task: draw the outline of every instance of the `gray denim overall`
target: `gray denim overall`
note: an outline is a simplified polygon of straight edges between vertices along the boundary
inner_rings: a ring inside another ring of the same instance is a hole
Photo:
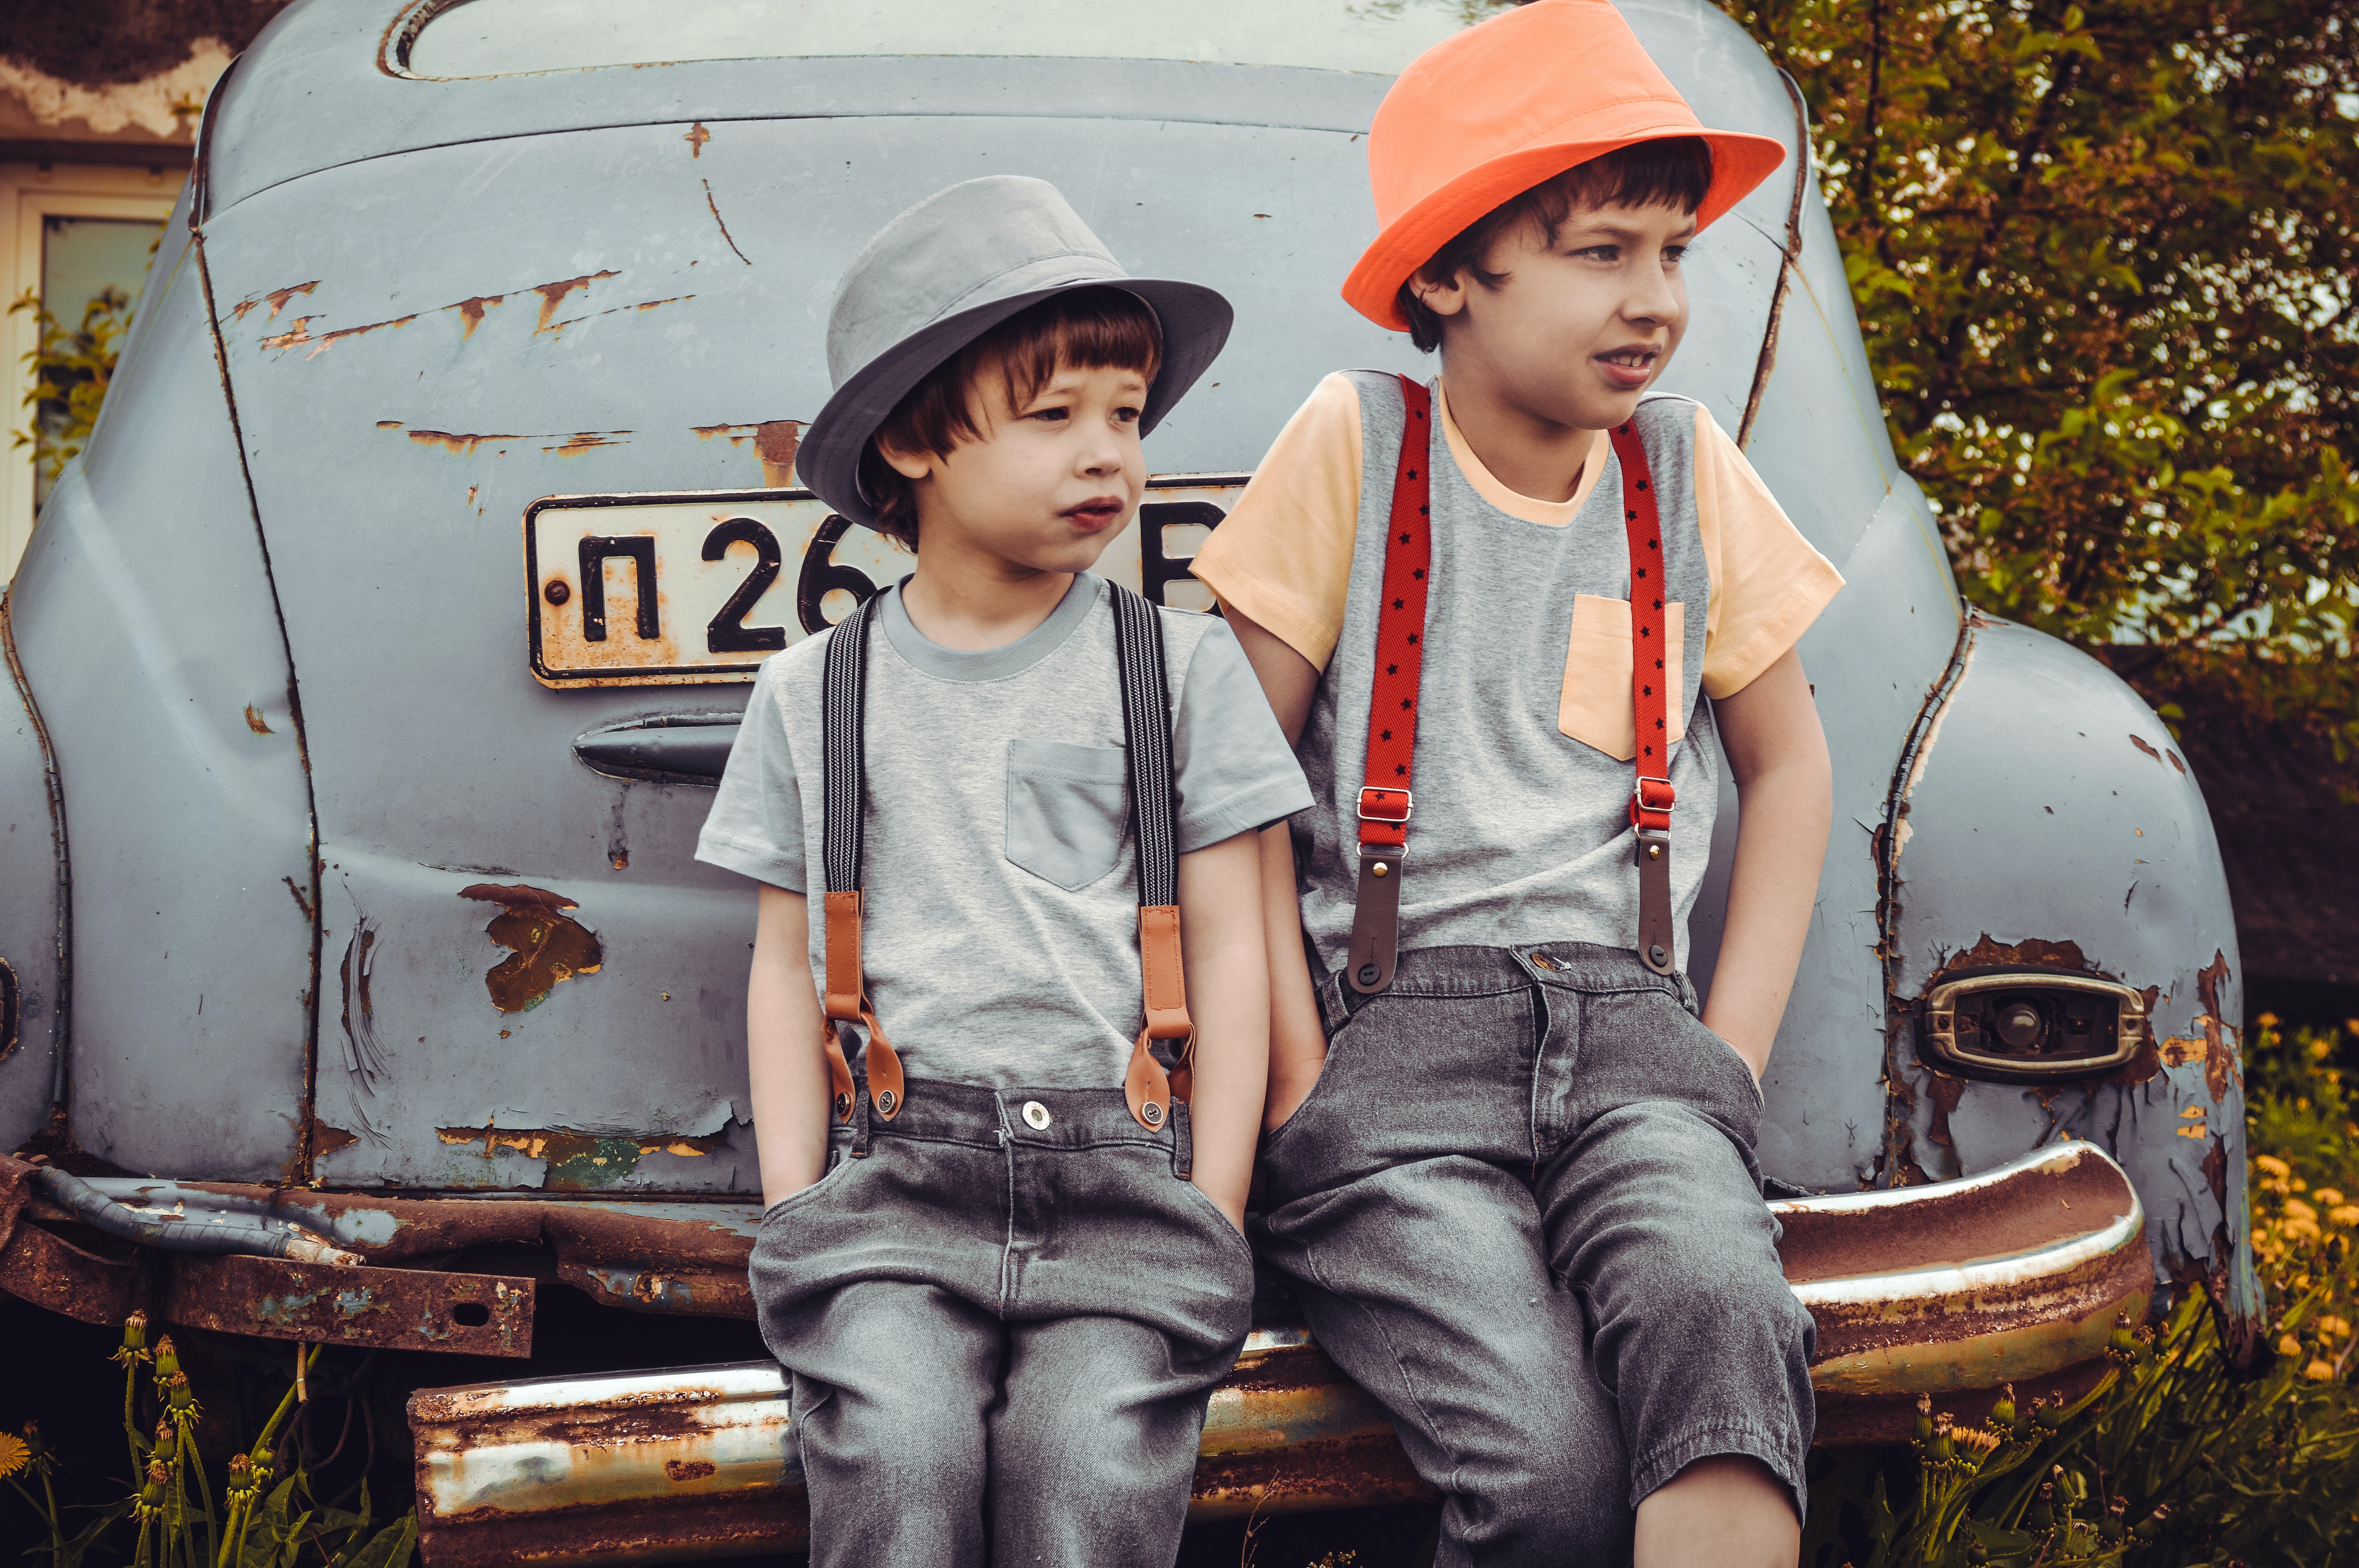
[[[790,1411],[811,1504],[812,1568],[982,1568],[983,1564],[1049,1563],[1078,1568],[1169,1568],[1177,1556],[1209,1390],[1231,1367],[1249,1326],[1254,1268],[1245,1240],[1192,1182],[1187,1106],[1166,1089],[995,1088],[918,1079],[871,1094],[870,1076],[888,1053],[872,1017],[861,1072],[845,1076],[824,1175],[767,1210],[749,1270],[766,1343],[791,1377]],[[1140,727],[1170,721],[1159,640],[1147,659],[1124,658],[1134,816],[1144,881],[1172,875],[1170,812],[1151,809],[1169,795],[1169,746],[1154,747]],[[831,889],[843,867],[857,892],[857,854],[843,858],[837,800],[857,801],[861,782],[832,743],[826,779]],[[1152,610],[1124,600],[1132,631],[1156,639]],[[843,714],[856,759],[861,698],[853,688]],[[865,633],[864,609],[830,634],[842,640]],[[837,683],[831,681],[829,730],[838,733]]]

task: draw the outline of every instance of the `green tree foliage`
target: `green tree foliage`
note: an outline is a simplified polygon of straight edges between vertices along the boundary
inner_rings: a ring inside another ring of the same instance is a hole
[[[2359,492],[2351,471],[2359,363],[2353,295],[2359,265],[2359,10],[2340,0],[1745,0],[1722,1],[1799,83],[1813,109],[1820,170],[1901,460],[1939,507],[1964,591],[1978,603],[2093,648],[2153,696],[2224,682],[2272,717],[2316,712],[2347,737],[2359,738],[2359,686],[2343,672],[2359,605]]]
[[[29,289],[10,306],[7,314],[32,313],[39,334],[36,348],[25,356],[34,370],[34,384],[22,400],[33,412],[32,429],[15,432],[14,446],[35,448],[35,460],[43,480],[53,481],[86,443],[108,389],[130,321],[132,300],[120,290],[109,286],[85,305],[79,329],[67,329]]]

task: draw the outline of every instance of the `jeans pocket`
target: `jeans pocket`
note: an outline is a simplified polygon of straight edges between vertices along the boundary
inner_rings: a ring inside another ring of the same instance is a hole
[[[768,1206],[762,1216],[761,1225],[766,1226],[772,1218],[809,1206],[827,1192],[841,1185],[856,1162],[848,1157],[849,1137],[838,1138],[832,1130],[827,1165],[819,1177],[807,1185]]]
[[[1117,863],[1126,823],[1126,755],[1123,748],[1093,746],[1021,737],[1009,740],[1006,762],[1006,859],[1066,891],[1077,891],[1104,877]]]

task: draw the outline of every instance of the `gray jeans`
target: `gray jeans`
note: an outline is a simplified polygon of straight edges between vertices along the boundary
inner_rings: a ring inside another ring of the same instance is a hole
[[[1581,943],[1525,949],[1440,948],[1404,953],[1389,990],[1364,1000],[1331,977],[1320,989],[1329,1056],[1310,1098],[1264,1145],[1263,1257],[1290,1277],[1321,1348],[1386,1408],[1413,1464],[1445,1496],[1440,1567],[1628,1563],[1636,1504],[1697,1459],[1722,1454],[1756,1456],[1792,1487],[1799,1513],[1815,1411],[1808,1372],[1814,1325],[1785,1282],[1752,1149],[1761,1100],[1746,1065],[1698,1021],[1689,982],[1652,975],[1631,954]]]
[[[870,1116],[864,1084],[858,1126],[837,1128],[825,1176],[767,1210],[750,1265],[765,1341],[791,1376],[790,1411],[811,1503],[812,1568],[978,1568],[986,1563],[1064,1564],[1078,1568],[1169,1568],[1177,1557],[1209,1390],[1232,1366],[1250,1323],[1253,1262],[1245,1240],[1191,1181],[1185,1107],[1158,1133],[1134,1120],[1120,1090],[1006,1090],[920,1081],[892,1123]]]

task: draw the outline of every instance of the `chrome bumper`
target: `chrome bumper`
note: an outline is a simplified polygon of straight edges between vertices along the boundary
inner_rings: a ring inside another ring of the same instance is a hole
[[[2147,1315],[2155,1282],[2139,1200],[2118,1165],[2092,1144],[2068,1141],[1962,1181],[1898,1190],[1776,1202],[1788,1278],[1819,1325],[1812,1381],[1819,1390],[1821,1443],[1870,1442],[1904,1433],[1919,1392],[1962,1415],[1980,1413],[2000,1383],[2069,1392],[2094,1382],[2115,1314]],[[799,1549],[808,1541],[808,1513],[778,1368],[757,1363],[420,1390],[408,1405],[416,1444],[422,1550],[431,1568],[498,1563],[650,1563]],[[1196,1519],[1378,1504],[1423,1495],[1380,1410],[1296,1329],[1258,1329],[1209,1405],[1190,1516]]]

